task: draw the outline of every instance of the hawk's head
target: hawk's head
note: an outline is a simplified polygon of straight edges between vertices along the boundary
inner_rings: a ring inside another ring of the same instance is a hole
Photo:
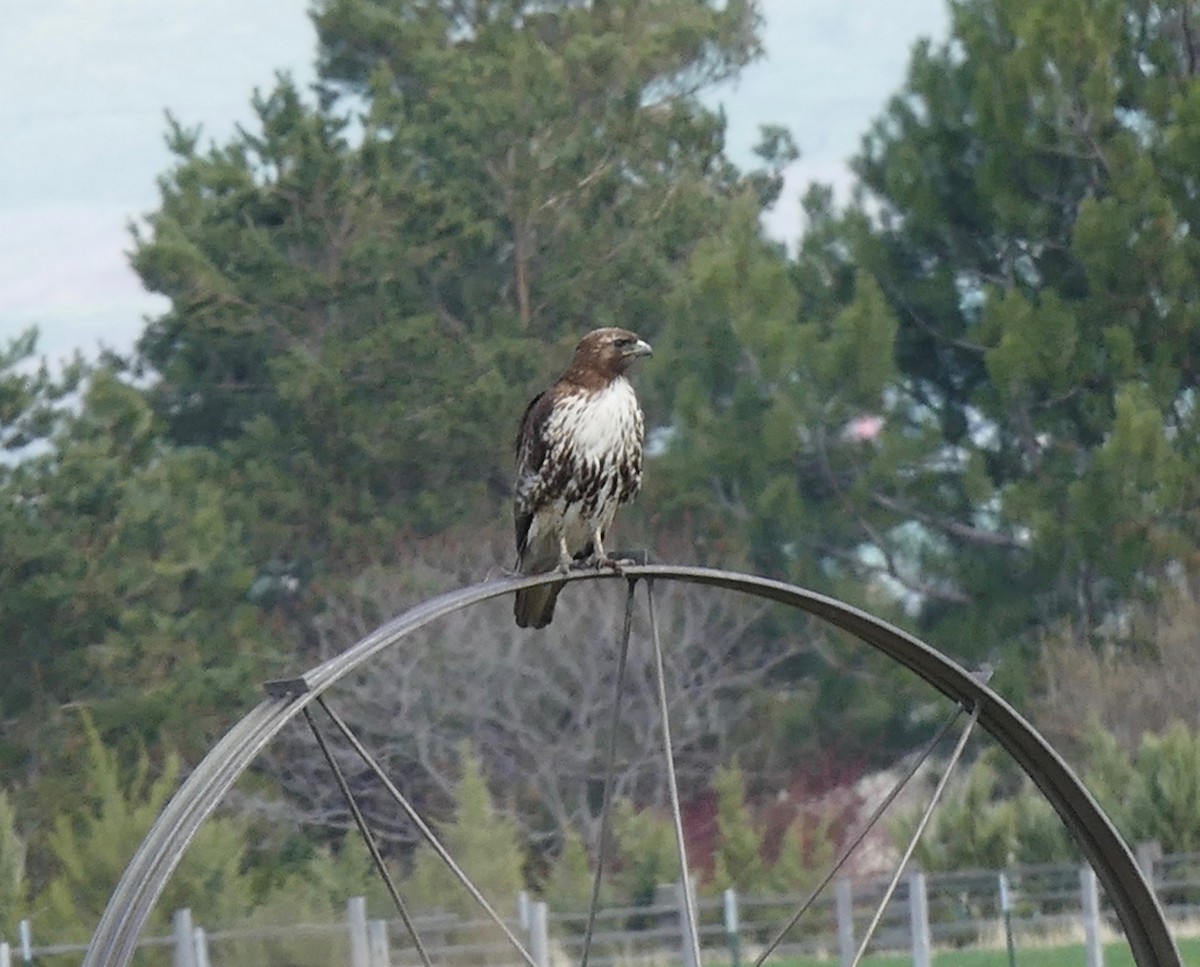
[[[636,358],[653,354],[651,346],[631,331],[620,328],[600,328],[590,332],[581,340],[576,349],[572,368],[594,373],[611,379],[624,373]]]

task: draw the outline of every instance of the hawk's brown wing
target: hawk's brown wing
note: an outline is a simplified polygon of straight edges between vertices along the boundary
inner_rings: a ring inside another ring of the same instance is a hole
[[[514,489],[514,517],[516,544],[519,558],[524,553],[528,534],[534,515],[545,495],[547,481],[544,472],[549,447],[544,434],[545,426],[555,403],[556,386],[534,397],[527,406],[523,415],[516,443],[516,479]]]

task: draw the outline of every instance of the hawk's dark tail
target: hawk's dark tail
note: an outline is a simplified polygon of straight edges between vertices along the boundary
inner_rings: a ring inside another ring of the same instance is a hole
[[[557,598],[566,582],[558,582],[522,590],[515,592],[514,614],[518,627],[540,629],[546,627],[552,620]]]

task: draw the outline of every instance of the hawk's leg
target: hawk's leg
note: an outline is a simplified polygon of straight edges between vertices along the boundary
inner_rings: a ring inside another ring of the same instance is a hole
[[[559,559],[557,567],[558,571],[565,574],[571,570],[573,562],[573,558],[568,548],[565,536],[560,535],[559,540]]]

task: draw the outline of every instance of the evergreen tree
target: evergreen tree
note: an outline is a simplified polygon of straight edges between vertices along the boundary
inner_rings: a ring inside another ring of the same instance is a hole
[[[705,549],[871,604],[898,599],[936,642],[965,660],[1031,648],[1029,632],[1071,613],[1085,636],[1119,615],[1123,601],[1157,593],[1172,568],[1194,564],[1197,462],[1196,374],[1200,249],[1193,235],[1200,202],[1184,149],[1200,143],[1193,47],[1182,5],[1130,7],[1115,0],[957,0],[947,43],[917,45],[906,84],[868,135],[856,164],[861,190],[845,212],[835,211],[829,191],[814,189],[805,198],[807,228],[794,261],[763,240],[753,217],[743,211],[733,230],[698,246],[671,312],[694,323],[695,340],[668,326],[688,364],[671,398],[673,427],[664,439],[672,480],[663,505],[692,523]],[[1001,664],[1002,686],[1017,692],[1029,681],[1020,660]]]
[[[594,874],[587,848],[581,835],[575,829],[566,829],[563,834],[561,848],[542,887],[541,893],[545,900],[555,912],[576,913],[587,910],[591,902],[594,879]],[[609,897],[611,890],[606,881],[601,882],[601,905]]]
[[[765,880],[766,889],[771,892],[790,894],[807,892],[817,883],[824,872],[834,862],[835,844],[831,835],[832,822],[829,817],[818,816],[802,809],[788,826],[784,834],[777,857],[770,867]]]
[[[16,812],[7,791],[0,789],[0,937],[13,938],[17,936],[18,923],[28,915],[29,887],[27,872],[27,842],[19,831]]]
[[[1136,752],[1132,756],[1122,750],[1112,735],[1093,729],[1086,776],[1089,787],[1130,842],[1158,841],[1166,852],[1191,853],[1200,847],[1200,734],[1177,722],[1162,735],[1146,734]]]
[[[493,907],[503,913],[514,909],[517,896],[524,886],[523,877],[524,857],[515,823],[498,813],[492,801],[478,756],[465,741],[459,748],[459,779],[455,791],[455,807],[452,820],[439,826],[439,839]],[[473,899],[429,846],[423,844],[417,851],[409,884],[415,903],[423,909],[436,908],[468,920],[480,920],[481,912]]]
[[[427,532],[456,522],[490,517],[508,493],[510,433],[525,401],[588,327],[628,323],[653,340],[663,326],[661,303],[697,239],[720,231],[724,196],[773,183],[770,171],[743,180],[722,154],[723,119],[696,99],[703,85],[729,76],[759,53],[753,3],[635,0],[614,4],[424,0],[328,0],[314,14],[320,46],[318,104],[308,105],[288,79],[256,102],[258,129],[205,152],[196,133],[172,127],[177,166],[162,179],[162,204],[136,242],[135,265],[148,287],[173,301],[139,343],[140,362],[158,375],[151,394],[174,442],[225,448],[258,555],[320,562],[331,569],[385,556],[398,530]]]
[[[64,727],[59,707],[67,703],[88,703],[102,729],[137,723],[133,737],[155,739],[163,729],[188,750],[205,747],[266,666],[268,649],[256,609],[245,599],[254,577],[239,529],[230,519],[215,456],[202,450],[170,448],[156,433],[154,416],[142,394],[109,368],[99,368],[83,383],[78,412],[58,414],[48,449],[6,469],[0,477],[0,517],[6,552],[0,556],[0,632],[12,656],[11,673],[0,686],[0,704],[22,724],[6,733],[7,754],[16,762]],[[42,750],[53,753],[56,740]]]
[[[1106,619],[1121,599],[1151,588],[1173,562],[1190,562],[1196,423],[1193,406],[1200,251],[1189,229],[1200,213],[1180,145],[1196,143],[1197,95],[1185,5],[1129,5],[1109,0],[1028,3],[1021,0],[962,0],[952,5],[952,36],[942,47],[918,46],[906,86],[865,140],[857,171],[881,210],[874,227],[858,235],[857,259],[878,279],[898,320],[896,357],[913,410],[927,415],[944,439],[936,467],[941,490],[927,490],[921,520],[953,554],[943,574],[965,597],[943,634],[997,640],[1069,609],[1087,632]]]
[[[938,806],[933,823],[917,847],[916,857],[922,867],[929,870],[980,869],[1002,869],[1015,862],[1017,835],[1012,799],[1000,798],[998,791],[1001,776],[986,755],[972,765],[968,774],[953,793],[945,796]],[[914,814],[896,824],[897,842],[908,843],[918,817]]]
[[[37,328],[30,328],[9,340],[7,345],[0,349],[0,449],[6,451],[7,459],[0,464],[0,481],[6,478],[35,444],[45,443],[69,411],[67,400],[78,388],[89,368],[79,356],[63,362],[55,376],[44,358],[34,366],[38,336]]]
[[[81,717],[84,746],[75,774],[77,794],[55,809],[39,865],[44,880],[31,904],[38,933],[62,941],[85,941],[108,902],[121,874],[181,779],[181,759],[169,751],[158,774],[144,753],[130,770],[123,767],[115,749],[105,744],[93,721],[86,715]],[[251,926],[294,925],[298,918],[327,919],[340,914],[348,895],[380,892],[376,876],[362,845],[337,843],[287,867],[277,857],[257,855],[261,836],[249,817],[219,813],[206,820],[170,878],[151,918],[149,932],[167,933],[172,912],[187,906],[198,922],[218,927],[246,924]],[[306,940],[293,943],[275,941],[233,944],[233,954],[264,965],[307,967],[329,962]],[[0,866],[6,864],[12,839],[7,838],[4,811],[0,807]]]
[[[713,889],[719,891],[732,887],[745,891],[757,891],[761,889],[764,870],[761,836],[756,828],[746,800],[746,783],[744,773],[735,764],[719,768],[713,783],[717,794],[717,815],[718,837],[714,858]]]
[[[673,828],[670,820],[651,809],[636,809],[630,801],[621,799],[614,803],[613,818],[618,860],[615,864],[613,881],[621,901],[631,906],[644,906],[653,902],[655,890],[659,885],[677,883],[680,879],[680,863]]]
[[[86,940],[104,909],[121,874],[179,781],[181,764],[178,756],[170,755],[161,774],[154,776],[148,756],[142,755],[132,776],[126,777],[114,750],[107,748],[91,719],[82,717],[86,746],[76,779],[79,791],[55,816],[48,838],[50,876],[34,902],[34,917],[40,930],[61,940]],[[245,821],[216,816],[206,822],[169,883],[156,910],[153,929],[165,929],[172,910],[187,906],[199,917],[210,922],[228,921],[254,907],[252,881],[242,870],[250,840]]]
[[[1051,805],[1031,781],[1018,772],[1011,760],[998,756],[993,748],[976,760],[966,775],[957,779],[939,803],[930,825],[917,847],[915,858],[927,870],[999,869],[1019,864],[1077,861],[1080,851]],[[895,821],[891,827],[898,845],[910,842],[919,814],[914,812]]]

